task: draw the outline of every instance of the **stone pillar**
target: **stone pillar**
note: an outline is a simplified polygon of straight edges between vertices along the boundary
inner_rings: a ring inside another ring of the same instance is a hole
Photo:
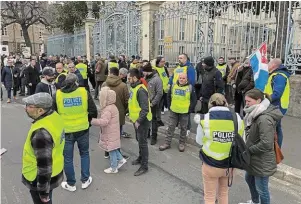
[[[94,26],[96,21],[94,17],[93,18],[92,9],[92,2],[89,2],[88,0],[87,5],[88,9],[88,13],[87,17],[85,21],[85,25],[86,41],[86,53],[87,59],[90,63],[94,50],[94,46],[92,35]]]
[[[287,113],[287,115],[296,117],[301,118],[301,93],[300,89],[301,85],[301,75],[294,75],[290,77],[290,102],[289,107]]]
[[[154,16],[155,11],[159,11],[159,6],[164,2],[162,1],[143,1],[138,3],[141,7],[141,19],[142,39],[142,59],[149,60],[154,59],[157,55],[156,51],[157,45],[157,39],[155,39],[155,32],[159,32],[155,30],[155,24],[153,14]]]

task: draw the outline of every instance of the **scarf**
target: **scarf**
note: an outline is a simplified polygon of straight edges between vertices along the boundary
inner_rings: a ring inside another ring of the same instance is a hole
[[[270,101],[269,100],[265,98],[260,104],[256,104],[249,107],[245,107],[244,110],[246,113],[246,115],[244,119],[245,123],[247,127],[251,126],[252,123],[254,119],[269,107],[270,103]]]

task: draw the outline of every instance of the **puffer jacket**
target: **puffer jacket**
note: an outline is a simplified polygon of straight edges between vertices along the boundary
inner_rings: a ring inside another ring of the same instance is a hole
[[[116,94],[112,94],[113,90],[109,90],[106,98],[105,99],[101,98],[100,100],[106,100],[106,106],[102,109],[100,114],[100,118],[96,119],[97,118],[93,118],[91,122],[92,126],[93,125],[101,127],[99,144],[102,149],[109,152],[116,149],[120,148],[120,129],[119,116],[119,112],[115,104],[116,100]],[[99,102],[102,103],[102,101]]]
[[[271,104],[269,107],[255,118],[250,126],[246,128],[246,145],[251,155],[251,159],[250,168],[248,171],[251,175],[258,176],[270,176],[274,174],[277,169],[276,158],[274,148],[274,140],[276,125],[277,123],[283,116],[279,109]]]
[[[163,95],[163,86],[162,81],[157,73],[157,71],[153,71],[153,73],[147,76],[146,79],[147,83],[147,87],[149,95],[151,106],[154,106],[159,104]]]

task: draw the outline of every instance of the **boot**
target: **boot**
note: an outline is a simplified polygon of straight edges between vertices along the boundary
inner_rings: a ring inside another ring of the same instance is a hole
[[[166,144],[161,145],[159,148],[160,151],[163,151],[167,149],[170,149],[170,145],[169,145],[165,143]]]
[[[149,169],[141,166],[134,174],[134,176],[139,176],[147,172],[148,170]]]
[[[141,164],[141,157],[138,157],[136,160],[132,161],[132,165],[137,165]]]
[[[185,145],[183,144],[179,144],[178,148],[180,152],[184,152],[185,150]]]
[[[157,142],[157,136],[152,136],[151,141],[151,145],[155,145]]]

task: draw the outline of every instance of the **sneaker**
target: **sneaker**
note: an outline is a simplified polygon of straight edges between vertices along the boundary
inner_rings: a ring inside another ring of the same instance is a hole
[[[164,108],[164,112],[167,112],[169,110],[166,108]]]
[[[164,115],[164,111],[163,112],[162,110],[161,115]]]
[[[104,170],[105,173],[109,174],[113,174],[118,173],[118,169],[116,167],[115,171],[114,169],[110,167],[110,168]]]
[[[7,103],[11,103],[11,99],[9,99],[8,98]]]
[[[105,152],[104,158],[107,159],[109,158],[109,153],[107,152]]]
[[[85,189],[89,187],[89,186],[92,182],[92,177],[90,176],[87,181],[83,182],[82,185],[82,189]]]
[[[128,161],[124,158],[118,162],[117,170],[118,169],[120,168]]]
[[[61,183],[61,187],[64,189],[69,191],[72,192],[76,191],[76,186],[75,185],[73,186],[70,185],[65,181]]]
[[[131,138],[131,134],[129,134],[125,132],[124,131],[121,135],[121,137],[126,138]]]
[[[260,203],[255,203],[251,200],[248,201],[243,203],[238,203],[241,204],[258,204]]]
[[[18,100],[19,99],[15,96],[14,95],[14,100]]]
[[[186,136],[189,136],[190,134],[190,130],[187,130]]]

